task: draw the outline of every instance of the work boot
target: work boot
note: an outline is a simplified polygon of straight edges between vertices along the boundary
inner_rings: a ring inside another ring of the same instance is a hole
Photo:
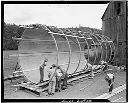
[[[61,89],[58,89],[58,92],[61,92]]]
[[[51,94],[52,93],[47,93],[49,94],[45,95],[49,97]]]
[[[62,88],[64,91],[67,87],[68,86],[62,86]]]
[[[110,95],[112,92],[109,92]]]
[[[51,93],[52,97],[54,94],[55,93]]]

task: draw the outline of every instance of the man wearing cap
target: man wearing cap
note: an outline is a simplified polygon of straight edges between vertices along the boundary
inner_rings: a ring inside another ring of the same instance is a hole
[[[111,95],[113,88],[114,76],[113,71],[112,73],[112,69],[109,69],[107,74],[106,75],[105,79],[108,83],[109,87],[109,92]]]
[[[50,68],[48,72],[49,81],[49,85],[48,94],[50,95],[54,95],[55,91],[56,81],[56,65],[54,63],[51,68],[50,66]]]

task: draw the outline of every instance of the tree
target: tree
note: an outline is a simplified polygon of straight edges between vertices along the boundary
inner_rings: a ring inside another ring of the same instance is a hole
[[[19,37],[17,38],[21,37],[22,33],[23,35],[24,28],[20,28],[18,25],[12,24],[8,24],[4,23],[3,37],[3,50],[17,50],[18,48],[18,42],[14,40],[12,40],[12,37]]]

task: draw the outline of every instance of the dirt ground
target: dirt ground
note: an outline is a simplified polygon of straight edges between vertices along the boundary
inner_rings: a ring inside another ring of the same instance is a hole
[[[25,79],[21,78],[16,80],[13,80],[12,84],[10,81],[4,81],[4,99],[50,99],[48,98],[57,99],[81,99],[94,98],[107,92],[108,92],[108,85],[104,79],[105,75],[106,74],[99,74],[101,75],[97,75],[94,79],[90,79],[84,78],[83,79],[72,82],[70,86],[69,84],[68,87],[66,90],[62,90],[61,92],[56,92],[55,95],[49,97],[45,95],[48,94],[44,92],[40,97],[31,92],[22,90],[17,90],[16,87],[11,86]],[[3,68],[4,74],[5,75],[11,74],[14,70],[15,63],[14,60],[17,60],[17,57],[12,57],[14,58],[9,59],[9,55],[15,53],[17,53],[17,51],[12,52],[14,53],[9,52],[5,52],[3,56],[4,62]],[[124,71],[122,72],[115,72],[115,79],[114,88],[116,88],[126,83],[126,72]],[[126,96],[127,95],[124,95],[124,99]],[[9,68],[11,65],[11,69]]]
[[[44,99],[42,98],[47,99],[47,98],[58,99],[75,99],[73,98],[77,99],[94,98],[107,92],[108,92],[108,86],[105,80],[104,81],[105,74],[102,74],[97,76],[93,79],[83,79],[70,83],[73,85],[69,85],[67,89],[65,90],[60,91],[62,92],[56,92],[55,95],[49,97],[45,95],[48,94],[44,92],[40,97],[39,97],[33,93],[28,91],[20,90],[18,90],[17,92],[16,87],[12,87],[11,85],[13,85],[17,83],[17,82],[21,80],[22,79],[16,80],[14,80],[11,84],[10,81],[8,81],[4,82],[4,98],[7,99],[27,99],[25,98],[30,99]],[[126,83],[126,76],[125,72],[118,72],[120,73],[115,73],[115,79],[114,88],[116,88]]]

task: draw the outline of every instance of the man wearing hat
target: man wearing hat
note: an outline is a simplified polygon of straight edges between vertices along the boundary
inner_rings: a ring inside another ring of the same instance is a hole
[[[48,94],[50,95],[54,95],[55,91],[56,81],[56,65],[54,64],[53,63],[52,68],[51,66],[48,72],[49,82]]]
[[[108,82],[109,88],[109,92],[111,95],[113,88],[114,76],[112,69],[109,69],[107,73],[106,74],[105,80]]]
[[[59,66],[57,66],[56,71],[57,75],[56,76],[56,82],[57,80],[56,87],[57,91],[59,91],[60,93],[61,89],[61,81],[62,73],[60,69],[59,70]]]
[[[43,81],[44,75],[44,67],[46,66],[46,62],[48,62],[48,59],[46,57],[45,59],[41,66],[39,67],[40,71],[40,83],[44,82]]]

